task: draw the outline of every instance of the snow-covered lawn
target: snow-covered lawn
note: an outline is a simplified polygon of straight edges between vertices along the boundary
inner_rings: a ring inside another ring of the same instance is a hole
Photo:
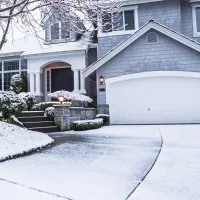
[[[200,125],[179,125],[175,126],[159,126],[163,136],[163,141],[164,141],[162,150],[157,162],[153,169],[144,181],[138,188],[129,200],[195,200],[200,200]]]
[[[0,161],[18,156],[46,146],[49,144],[53,143],[53,139],[49,137],[49,136],[42,133],[30,131],[26,130],[28,129],[21,128],[17,126],[2,122],[0,122]]]
[[[14,182],[20,185],[25,185],[24,189],[27,190],[27,187],[41,190],[50,194],[57,195],[75,200],[124,200],[128,195],[137,185],[149,170],[157,155],[160,149],[161,142],[160,133],[156,126],[112,126],[94,130],[81,132],[59,133],[53,135],[57,137],[65,136],[62,140],[61,144],[41,152],[37,154],[5,162],[0,164],[0,179]],[[16,193],[13,199],[8,186],[4,191],[0,193],[2,199],[16,200],[21,194]],[[21,198],[32,200],[31,196],[27,192],[27,197]],[[46,196],[42,200],[52,200]],[[34,200],[39,198],[33,198]],[[1,192],[1,184],[0,189]]]

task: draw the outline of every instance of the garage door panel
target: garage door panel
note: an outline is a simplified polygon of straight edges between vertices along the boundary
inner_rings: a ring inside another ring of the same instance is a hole
[[[153,77],[149,78],[144,78],[128,80],[118,82],[110,84],[107,90],[108,99],[108,103],[110,107],[110,115],[112,124],[144,124],[167,123],[195,123],[200,122],[200,79],[193,78],[179,77]]]

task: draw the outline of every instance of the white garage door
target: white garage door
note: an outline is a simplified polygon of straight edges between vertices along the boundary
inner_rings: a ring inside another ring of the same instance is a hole
[[[200,73],[176,72],[150,72],[148,73],[141,73],[123,76],[115,78],[109,79],[106,81],[107,89],[106,93],[107,97],[107,103],[110,107],[110,112],[111,124],[154,124],[177,123],[200,123]]]

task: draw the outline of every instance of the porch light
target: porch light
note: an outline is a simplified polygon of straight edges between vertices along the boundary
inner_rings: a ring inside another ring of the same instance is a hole
[[[58,99],[61,105],[62,103],[63,105],[64,100],[64,96],[59,96]]]
[[[101,85],[104,83],[104,77],[102,76],[100,76],[99,80]]]

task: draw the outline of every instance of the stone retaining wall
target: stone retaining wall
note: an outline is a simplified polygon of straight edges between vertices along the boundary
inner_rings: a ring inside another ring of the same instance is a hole
[[[56,125],[59,126],[61,131],[71,130],[73,125],[73,122],[79,120],[90,120],[95,119],[97,113],[96,109],[92,108],[76,107],[68,107],[64,105],[55,105],[54,108],[54,116],[55,114],[54,120]]]

